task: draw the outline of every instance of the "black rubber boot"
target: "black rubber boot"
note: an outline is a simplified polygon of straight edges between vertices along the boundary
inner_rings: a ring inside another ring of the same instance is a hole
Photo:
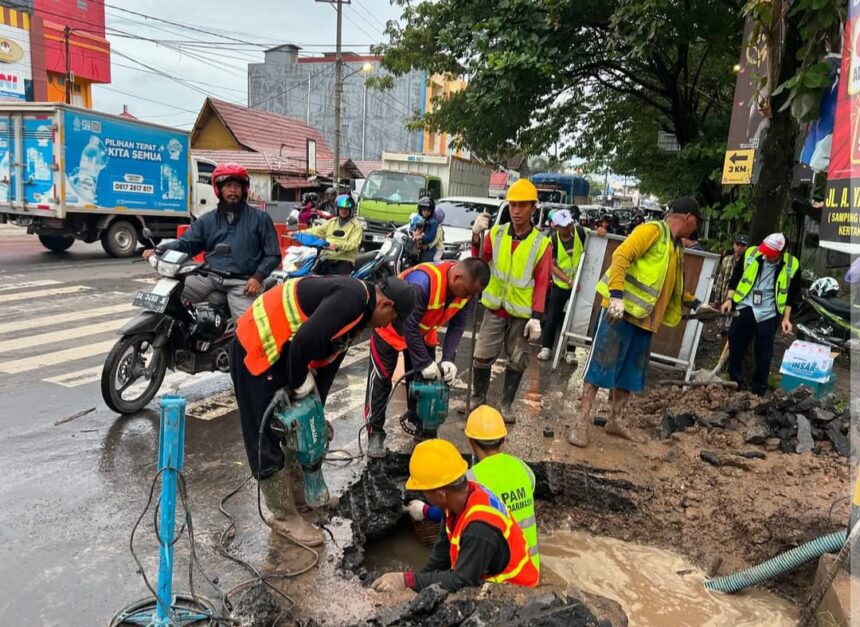
[[[512,424],[516,424],[516,417],[512,412],[511,407],[515,397],[524,372],[513,370],[509,368],[505,370],[505,375],[501,405],[501,411],[505,423]]]
[[[385,433],[380,430],[375,430],[369,433],[367,456],[372,459],[381,459],[385,457],[385,449],[384,445]]]
[[[485,404],[491,377],[491,367],[477,367],[473,366],[473,380],[472,399],[471,406],[475,407],[479,405]]]

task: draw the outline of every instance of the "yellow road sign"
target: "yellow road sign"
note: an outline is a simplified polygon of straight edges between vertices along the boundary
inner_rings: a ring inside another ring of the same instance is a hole
[[[726,152],[725,156],[722,179],[722,184],[750,184],[755,156],[755,149],[744,149],[742,150],[730,150]]]

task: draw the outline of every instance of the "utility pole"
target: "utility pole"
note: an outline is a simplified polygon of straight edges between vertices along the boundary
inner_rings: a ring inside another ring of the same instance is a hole
[[[336,26],[336,50],[335,73],[335,104],[334,123],[335,127],[334,132],[334,186],[337,194],[339,194],[340,172],[339,166],[340,156],[341,130],[341,116],[342,94],[343,87],[342,80],[342,53],[341,49],[342,19],[342,0],[336,0],[337,23]]]
[[[366,136],[367,114],[367,82],[365,79],[363,98],[363,112],[362,135],[362,160],[366,160]]]
[[[64,29],[65,64],[65,104],[71,104],[71,73],[70,50],[70,35],[72,30],[68,25]]]

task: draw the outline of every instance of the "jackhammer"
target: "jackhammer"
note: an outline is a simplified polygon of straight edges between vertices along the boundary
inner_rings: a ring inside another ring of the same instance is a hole
[[[444,422],[448,414],[449,404],[449,385],[443,381],[436,381],[420,379],[413,379],[406,382],[407,405],[410,409],[400,417],[400,423],[405,432],[414,437],[423,439],[436,437],[438,429]]]

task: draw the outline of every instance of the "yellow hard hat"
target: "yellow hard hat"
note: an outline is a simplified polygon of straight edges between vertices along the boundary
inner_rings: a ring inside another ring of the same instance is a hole
[[[466,437],[477,440],[487,441],[498,440],[507,436],[508,433],[501,413],[493,407],[484,404],[477,407],[469,415],[464,432]]]
[[[410,474],[405,487],[409,490],[430,490],[449,485],[464,475],[468,468],[468,464],[453,444],[445,440],[439,439],[430,439],[417,444],[412,454],[409,465]]]
[[[506,200],[510,202],[523,201],[527,201],[538,202],[538,195],[537,190],[533,183],[527,179],[521,178],[512,184],[507,191]]]

